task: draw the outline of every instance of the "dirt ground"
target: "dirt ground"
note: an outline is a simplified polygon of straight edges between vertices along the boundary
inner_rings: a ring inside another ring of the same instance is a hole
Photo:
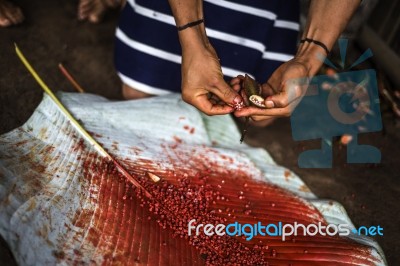
[[[23,8],[26,18],[25,23],[21,26],[0,30],[0,135],[23,124],[30,116],[42,98],[42,91],[21,64],[14,51],[13,42],[17,43],[39,73],[53,90],[74,91],[59,71],[57,65],[62,61],[87,92],[96,93],[112,99],[121,99],[120,82],[114,71],[113,62],[113,36],[118,15],[117,11],[108,14],[103,23],[96,25],[78,22],[76,18],[77,1],[66,1],[54,0],[32,1],[15,1]],[[384,228],[384,236],[376,238],[384,251],[389,265],[400,265],[399,230],[400,207],[397,201],[400,190],[400,171],[398,150],[400,150],[399,132],[400,124],[383,104],[382,111],[384,130],[378,133],[362,134],[359,142],[371,144],[379,148],[382,154],[382,163],[375,165],[355,165],[346,163],[346,148],[340,145],[337,140],[333,142],[334,156],[334,167],[330,169],[300,169],[297,165],[297,159],[301,150],[319,146],[318,141],[301,142],[292,141],[290,119],[281,119],[268,128],[251,128],[246,142],[252,146],[263,147],[270,152],[277,162],[291,169],[298,174],[318,197],[337,201],[343,204],[356,226],[379,225]],[[16,265],[5,241],[0,239],[0,256],[2,265]]]

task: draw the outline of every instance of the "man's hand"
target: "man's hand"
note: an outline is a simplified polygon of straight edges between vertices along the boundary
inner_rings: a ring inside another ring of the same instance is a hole
[[[261,109],[250,107],[235,111],[236,116],[251,116],[253,120],[263,120],[273,117],[290,115],[294,108],[299,102],[306,88],[307,79],[315,75],[322,62],[315,61],[315,48],[325,52],[331,48],[342,31],[359,4],[360,0],[313,0],[310,5],[309,15],[302,39],[314,40],[313,42],[303,43],[300,47],[295,58],[279,67],[273,74],[266,84],[262,84],[264,96],[268,96],[264,104],[271,109]],[[182,49],[182,87],[183,99],[209,115],[230,113],[242,103],[242,99],[235,90],[230,88],[224,81],[218,57],[209,42],[206,33],[204,23],[179,31],[179,38]],[[181,27],[204,18],[202,0],[168,0],[177,26]],[[324,44],[325,50],[320,47],[318,43]],[[217,104],[221,99],[223,104]],[[212,97],[217,97],[216,102]]]
[[[234,112],[237,117],[249,116],[255,121],[268,120],[274,117],[283,117],[290,116],[293,111],[303,96],[307,88],[310,74],[310,68],[307,63],[299,59],[295,58],[280,66],[272,75],[267,82],[261,85],[262,89],[262,95],[265,99],[264,105],[268,108],[264,109],[250,106]]]
[[[182,97],[184,101],[194,106],[207,115],[218,115],[230,113],[234,111],[234,107],[242,102],[242,98],[224,81],[218,57],[212,46],[208,43],[204,48],[200,48],[196,50],[191,49],[183,51],[182,66]]]
[[[315,75],[322,64],[321,55],[326,56],[326,52],[330,50],[358,6],[361,0],[350,0],[346,1],[334,0],[311,0],[307,22],[301,39],[306,40],[313,40],[301,44],[294,59],[280,66],[272,75],[266,83],[262,85],[263,92],[263,96],[266,97],[265,104],[268,109],[261,109],[253,107],[249,107],[235,112],[235,116],[250,116],[255,121],[271,119],[273,117],[289,116],[300,101],[304,94],[308,84],[309,79]],[[324,43],[324,47],[317,44]]]
[[[209,115],[216,115],[225,114],[233,112],[235,106],[239,106],[242,102],[242,98],[224,81],[220,63],[217,55],[214,49],[209,42],[205,29],[204,22],[192,27],[188,27],[178,32],[179,36],[179,40],[182,48],[182,96],[183,100]],[[202,0],[168,0],[174,15],[175,21],[177,26],[182,26],[187,24],[204,18]]]

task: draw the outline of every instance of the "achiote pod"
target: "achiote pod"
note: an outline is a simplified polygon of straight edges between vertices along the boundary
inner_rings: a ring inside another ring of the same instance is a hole
[[[266,108],[266,107],[264,103],[265,99],[261,96],[261,86],[253,79],[248,75],[246,74],[244,79],[243,82],[243,86],[241,91],[241,95],[247,107],[248,106],[252,105],[261,108]]]
[[[266,107],[264,103],[265,99],[261,96],[261,86],[253,79],[248,75],[246,74],[242,84],[242,87],[240,91],[241,96],[243,99],[246,106],[252,106],[250,105],[260,108],[266,108]],[[250,118],[246,116],[245,120],[245,124],[242,133],[240,141],[240,143],[242,143],[244,139],[247,132],[250,120]]]

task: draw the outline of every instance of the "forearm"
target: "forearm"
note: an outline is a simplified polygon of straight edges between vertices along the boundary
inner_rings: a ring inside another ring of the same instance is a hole
[[[307,23],[302,36],[302,39],[309,38],[321,42],[330,50],[332,49],[337,39],[345,28],[351,17],[359,5],[361,0],[312,0],[310,6]],[[310,72],[313,76],[317,72],[322,63],[318,58],[318,53],[326,55],[326,51],[315,43],[305,42],[299,46],[299,48],[296,57],[304,59],[311,62]]]
[[[175,19],[179,36],[179,40],[182,48],[182,97],[184,101],[196,107],[200,110],[209,115],[219,115],[231,113],[235,106],[242,106],[242,100],[238,93],[231,88],[224,80],[218,56],[208,40],[205,29],[203,11],[203,0],[168,0]],[[209,97],[214,94],[219,100],[217,102]]]
[[[171,8],[177,26],[181,26],[190,22],[195,21],[201,18],[203,18],[203,4],[202,0],[169,0],[169,4]]]
[[[177,27],[182,26],[194,21],[198,21],[204,17],[203,10],[203,0],[169,0],[169,2]],[[179,32],[179,38],[183,51],[189,48],[193,48],[197,49],[201,46],[207,45],[208,41],[205,31],[204,23],[203,23],[194,27],[191,27]]]

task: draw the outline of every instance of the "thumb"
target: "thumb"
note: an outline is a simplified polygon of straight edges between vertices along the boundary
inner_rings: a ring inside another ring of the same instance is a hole
[[[269,108],[277,107],[282,108],[286,107],[290,104],[297,99],[301,98],[304,94],[308,86],[308,83],[306,79],[302,78],[296,78],[298,79],[294,79],[288,80],[286,81],[283,86],[280,90],[281,92],[277,94],[267,97],[265,101],[265,105]]]
[[[244,107],[244,105],[242,97],[232,88],[224,81],[222,80],[217,83],[211,90],[211,92],[215,94],[217,97],[227,104],[234,107],[236,109],[243,107]]]

